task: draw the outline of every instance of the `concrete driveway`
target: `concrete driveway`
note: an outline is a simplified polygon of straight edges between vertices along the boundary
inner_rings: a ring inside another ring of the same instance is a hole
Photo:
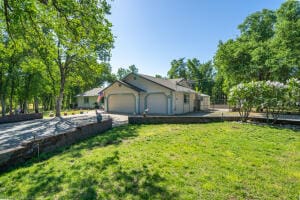
[[[69,116],[58,118],[53,118],[34,120],[22,122],[13,123],[5,124],[0,124],[0,151],[20,145],[23,141],[44,136],[51,135],[59,134],[73,128],[86,124],[96,122],[96,116],[94,111],[93,111],[87,113],[79,115]],[[104,119],[109,117],[113,119],[113,126],[117,126],[128,123],[128,116],[124,115],[106,114],[103,113],[103,117]]]

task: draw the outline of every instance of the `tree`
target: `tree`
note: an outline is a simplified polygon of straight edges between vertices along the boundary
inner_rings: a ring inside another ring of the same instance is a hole
[[[4,14],[2,17],[6,23],[6,30],[11,40],[15,40],[17,32],[22,34],[25,42],[30,43],[33,37],[37,43],[36,48],[47,46],[49,54],[43,54],[47,57],[55,58],[55,63],[50,64],[58,69],[59,76],[54,80],[53,73],[51,79],[59,82],[58,92],[53,85],[53,91],[55,88],[56,102],[56,116],[60,116],[60,112],[66,86],[71,73],[73,74],[80,71],[87,66],[92,65],[96,62],[101,61],[107,61],[110,55],[110,50],[113,44],[113,37],[111,31],[111,23],[105,18],[110,12],[110,6],[105,0],[87,1],[68,0],[64,1],[39,1],[29,0],[25,2],[27,3],[4,0],[4,4],[1,8]],[[91,71],[87,73],[91,75],[95,72]]]
[[[300,30],[299,23],[300,17],[299,1],[285,1],[277,11],[267,10],[266,9],[252,14],[247,17],[243,23],[238,26],[241,34],[235,39],[231,39],[225,42],[220,42],[218,48],[217,52],[214,58],[214,62],[217,68],[218,72],[223,74],[224,79],[224,90],[226,94],[232,86],[242,82],[269,80],[285,82],[287,80],[291,77],[299,77],[299,53],[300,45],[299,47]]]
[[[185,58],[181,58],[177,60],[175,59],[171,61],[171,68],[168,72],[169,79],[170,78],[183,78],[187,79],[188,78],[188,74],[187,70],[188,70],[185,62],[184,61]]]
[[[197,91],[201,91],[203,93],[210,95],[212,94],[212,90],[214,83],[215,73],[215,69],[211,61],[209,61],[205,63],[200,63],[200,61],[196,58],[188,59],[185,62],[185,58],[181,58],[177,60],[175,58],[171,63],[171,68],[168,72],[169,79],[170,78],[184,78],[188,80],[192,83],[192,87]]]
[[[276,12],[277,20],[275,24],[275,34],[271,44],[274,52],[274,57],[272,61],[274,68],[275,73],[278,74],[278,80],[285,81],[287,78],[294,77],[300,78],[300,1],[287,0],[289,1],[284,2]]]
[[[128,68],[131,74],[132,73],[138,73],[138,68],[134,65],[130,65]]]
[[[135,65],[131,65],[127,68],[118,68],[117,75],[116,73],[117,79],[121,80],[122,79],[127,75],[130,73],[136,73],[137,75],[138,71],[138,69]]]
[[[292,78],[287,81],[288,103],[288,105],[290,109],[298,109],[300,112],[300,80],[299,80],[295,78]]]

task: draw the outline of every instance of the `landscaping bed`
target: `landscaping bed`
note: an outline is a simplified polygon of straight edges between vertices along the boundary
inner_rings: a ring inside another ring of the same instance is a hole
[[[33,160],[25,165],[0,175],[0,198],[25,199],[36,198],[47,199],[297,199],[299,194],[299,172],[300,132],[287,129],[282,129],[266,126],[246,124],[234,122],[225,122],[223,123],[197,124],[128,125],[114,128],[104,134],[89,139],[59,153],[40,155],[44,161]]]

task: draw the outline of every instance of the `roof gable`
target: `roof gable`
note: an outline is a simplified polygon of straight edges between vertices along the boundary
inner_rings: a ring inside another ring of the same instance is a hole
[[[107,90],[109,88],[116,83],[118,83],[123,85],[135,91],[140,92],[145,92],[144,90],[133,85],[123,81],[118,80],[114,82],[102,90],[103,91]]]
[[[162,78],[158,78],[147,75],[131,73],[129,74],[123,78],[123,81],[127,81],[125,80],[131,75],[135,75],[145,79],[149,81],[159,85],[166,88],[170,89],[174,91],[182,92],[197,93],[197,92],[189,87],[189,85],[181,84],[186,82],[187,81],[183,78],[171,79]]]

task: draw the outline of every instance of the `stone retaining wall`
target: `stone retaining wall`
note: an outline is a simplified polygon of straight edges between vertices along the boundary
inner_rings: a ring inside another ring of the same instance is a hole
[[[0,151],[0,172],[4,171],[11,167],[24,162],[34,157],[36,157],[41,153],[45,153],[54,151],[61,147],[65,147],[95,135],[102,133],[112,128],[112,119],[108,119],[100,123],[96,123],[90,124],[75,128],[66,132],[60,134],[49,136],[44,137],[24,142],[19,146],[15,148]]]
[[[23,114],[13,115],[9,115],[2,117],[0,117],[0,124],[3,123],[10,123],[24,121],[32,120],[37,119],[41,119],[43,118],[43,114],[41,113],[34,113],[30,114]]]
[[[198,123],[207,123],[214,122],[233,121],[241,121],[240,117],[232,116],[217,117],[217,116],[187,116],[149,116],[145,117],[139,116],[131,116],[128,118],[129,124],[165,124],[163,123],[170,124],[177,124]],[[276,124],[283,124],[300,125],[300,120],[295,120],[281,119],[276,121]],[[258,122],[265,123],[267,122],[267,118],[251,117],[248,120]]]

